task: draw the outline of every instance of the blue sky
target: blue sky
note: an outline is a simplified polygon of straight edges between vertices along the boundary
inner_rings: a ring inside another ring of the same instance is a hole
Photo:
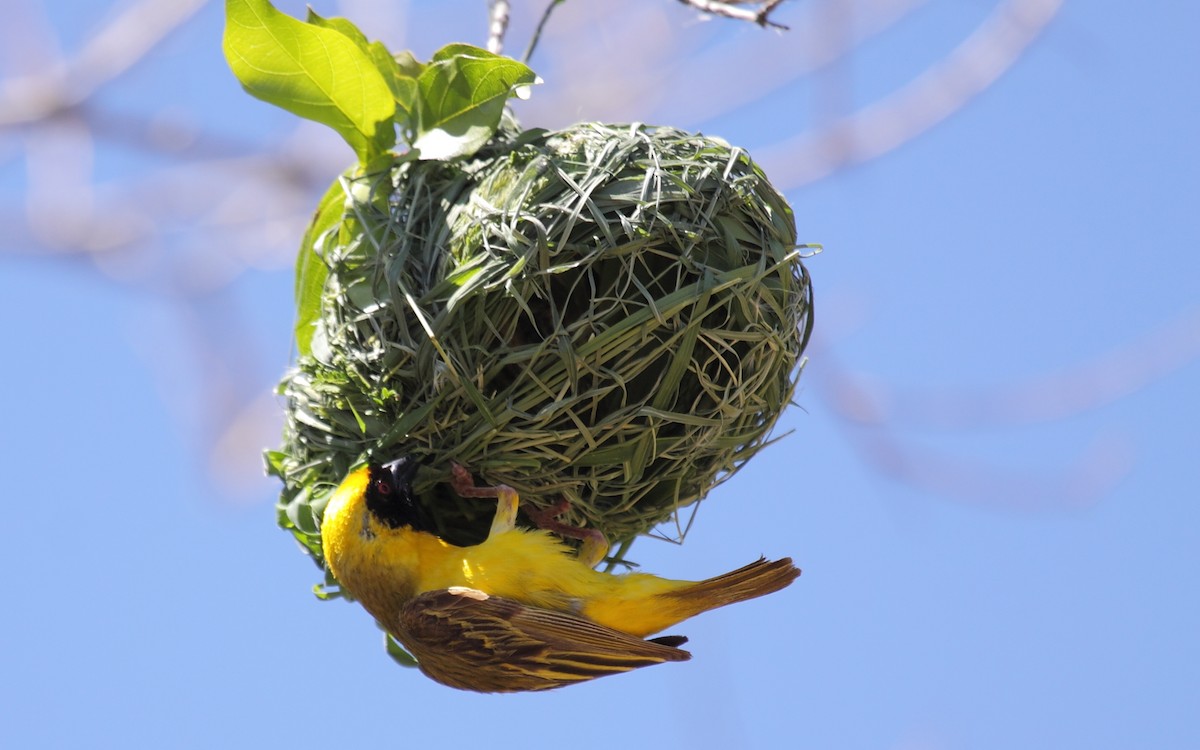
[[[7,398],[0,453],[8,480],[6,617],[0,618],[0,741],[10,747],[512,746],[517,745],[950,749],[1200,747],[1200,609],[1193,572],[1200,563],[1200,363],[1200,144],[1200,49],[1194,41],[1200,13],[1191,3],[1132,4],[1073,0],[998,82],[939,125],[885,156],[788,190],[802,239],[826,246],[809,264],[816,290],[817,333],[794,406],[780,424],[791,433],[709,496],[682,547],[646,539],[633,548],[644,569],[677,578],[706,578],[764,555],[793,557],[805,573],[789,590],[686,622],[694,659],[542,695],[484,696],[448,690],[386,660],[374,625],[359,608],[312,597],[318,573],[274,524],[274,483],[248,474],[232,482],[209,471],[221,427],[208,416],[265,394],[289,362],[291,281],[284,254],[207,284],[196,284],[188,258],[227,250],[198,243],[196,227],[167,226],[151,249],[116,267],[50,251],[22,226],[28,131],[0,131],[0,207],[16,228],[0,241],[0,287],[8,350],[0,381]],[[211,4],[93,102],[101,113],[172,113],[255,154],[292,133],[293,122],[241,93],[219,57],[220,5]],[[568,44],[533,62],[547,82],[521,114],[529,125],[563,124],[576,117],[645,118],[720,135],[755,152],[813,125],[817,84],[806,78],[724,113],[679,120],[659,100],[570,98]],[[864,45],[844,70],[846,106],[854,109],[894,90],[946,53],[995,5],[932,1]],[[483,3],[404,4],[411,27],[371,30],[381,8],[359,2],[368,33],[427,53],[445,41],[478,40]],[[691,54],[749,38],[788,65],[796,38],[717,21],[696,31],[690,12],[664,0],[661,21],[684,27]],[[137,149],[98,139],[92,172],[105,185],[163,166]],[[68,53],[111,12],[90,3],[55,3],[48,15]],[[598,77],[686,76],[687,65],[667,59],[640,73],[597,58]],[[330,180],[350,154],[327,143],[312,167]],[[620,50],[620,18],[588,43]],[[538,110],[538,96],[576,109]],[[266,415],[261,448],[274,438]]]

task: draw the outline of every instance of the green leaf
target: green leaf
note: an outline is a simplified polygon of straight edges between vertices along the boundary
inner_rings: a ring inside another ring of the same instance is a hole
[[[314,517],[312,508],[308,503],[307,494],[301,494],[292,500],[286,507],[287,516],[293,528],[300,532],[311,536],[319,533],[319,527],[318,520]]]
[[[417,110],[414,145],[422,159],[449,159],[472,154],[493,135],[500,121],[505,103],[510,96],[523,95],[528,86],[539,80],[532,70],[520,62],[465,44],[451,44],[439,50],[418,77]]]
[[[397,104],[397,108],[403,110],[403,114],[406,121],[404,128],[406,137],[411,143],[411,134],[416,128],[416,111],[418,103],[418,78],[427,66],[420,62],[408,51],[403,51],[391,57],[396,67],[390,82]]]
[[[288,456],[284,452],[272,450],[264,451],[265,471],[268,476],[274,476],[282,479],[285,475],[284,463]]]
[[[418,61],[411,52],[406,50],[396,54],[394,58],[403,75],[414,79],[418,78],[425,69],[426,65]]]
[[[366,38],[348,21],[305,23],[277,11],[267,0],[226,0],[226,24],[222,46],[229,66],[249,94],[298,115],[334,128],[354,150],[363,164],[391,148],[395,142],[395,100],[387,81],[357,40]]]
[[[417,81],[415,77],[407,75],[396,59],[382,43],[374,42],[368,51],[377,66],[384,75],[387,83],[392,92],[396,106],[399,111],[396,118],[397,122],[411,120],[416,103],[417,91]]]
[[[385,648],[388,655],[398,664],[406,668],[416,667],[418,664],[417,660],[397,641],[389,634],[385,632]]]
[[[337,599],[348,599],[335,580],[331,584],[332,576],[326,575],[326,582],[314,585],[312,589],[313,594],[321,601],[329,601]]]
[[[401,53],[408,56],[404,64],[380,42],[369,42],[366,36],[351,22],[345,18],[337,17],[327,19],[319,15],[310,7],[307,12],[307,23],[336,30],[352,40],[371,61],[390,89],[397,108],[401,111],[394,119],[398,120],[407,120],[411,115],[415,102],[417,88],[416,80],[419,70],[415,73],[408,67],[407,60],[415,61],[410,53]]]
[[[366,51],[370,43],[366,36],[357,26],[347,19],[340,17],[325,18],[316,13],[310,6],[307,10],[305,22],[308,24],[337,31],[355,43],[361,51]]]
[[[343,215],[346,197],[343,185],[344,175],[333,182],[322,198],[303,236],[296,263],[295,294],[297,313],[294,332],[299,353],[305,356],[311,354],[311,344],[317,322],[321,314],[322,295],[328,274],[328,266],[317,250],[317,243],[325,233],[335,227]]]

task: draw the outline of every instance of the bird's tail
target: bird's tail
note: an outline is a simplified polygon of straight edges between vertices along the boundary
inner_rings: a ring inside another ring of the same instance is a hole
[[[733,571],[675,590],[662,596],[673,599],[683,608],[690,611],[689,617],[704,611],[762,596],[783,589],[798,577],[801,572],[789,558],[772,561],[761,558],[755,562]]]

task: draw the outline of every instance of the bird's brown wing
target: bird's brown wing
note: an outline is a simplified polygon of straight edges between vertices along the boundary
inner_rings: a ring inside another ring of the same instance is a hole
[[[510,599],[490,596],[478,590],[457,587],[427,592],[412,599],[400,611],[395,636],[414,653],[422,670],[435,680],[457,688],[486,692],[506,692],[548,689],[668,661],[682,661],[691,658],[688,652],[674,647],[687,640],[673,636],[649,641],[598,624],[576,614],[532,607]]]

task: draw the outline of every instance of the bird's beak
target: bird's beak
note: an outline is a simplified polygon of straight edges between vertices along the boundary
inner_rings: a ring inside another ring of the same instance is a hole
[[[407,455],[382,465],[383,469],[391,474],[394,484],[398,488],[409,488],[418,468],[421,464],[416,457],[411,455]]]

